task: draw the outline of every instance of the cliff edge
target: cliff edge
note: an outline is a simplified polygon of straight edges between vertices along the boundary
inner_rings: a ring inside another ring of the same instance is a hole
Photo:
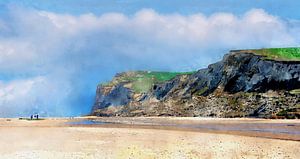
[[[234,50],[225,55],[222,61],[209,65],[208,68],[202,69],[195,72],[176,73],[160,72],[148,72],[144,71],[128,72],[117,74],[111,82],[105,84],[101,84],[97,87],[96,100],[92,110],[92,115],[105,116],[198,116],[221,117],[252,117],[275,118],[300,118],[300,58],[300,54],[298,48],[279,49],[242,50]]]

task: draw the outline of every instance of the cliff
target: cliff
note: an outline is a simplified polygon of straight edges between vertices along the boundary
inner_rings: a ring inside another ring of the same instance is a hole
[[[229,117],[253,117],[276,118],[299,118],[300,112],[300,61],[297,53],[287,56],[285,52],[272,51],[269,55],[265,50],[237,50],[225,55],[222,61],[209,65],[208,68],[202,69],[196,72],[182,73],[142,72],[143,71],[122,73],[117,75],[110,83],[99,85],[97,89],[96,100],[92,110],[92,114],[101,116],[192,116]]]

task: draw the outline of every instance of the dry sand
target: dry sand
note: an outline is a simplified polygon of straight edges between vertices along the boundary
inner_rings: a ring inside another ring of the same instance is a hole
[[[30,121],[14,119],[0,119],[0,158],[10,159],[17,158],[51,159],[68,158],[128,158],[230,158],[300,158],[300,142],[296,141],[244,136],[239,135],[197,131],[164,129],[156,129],[136,127],[122,127],[108,126],[104,127],[84,126],[70,126],[65,124],[69,119],[50,119],[38,121]],[[221,122],[222,120],[207,119],[179,118],[170,118],[166,119],[187,122],[193,122],[197,121],[204,122],[213,122],[217,121]],[[299,123],[299,121],[276,121],[270,120],[269,122]],[[248,120],[232,119],[225,122],[239,122]],[[164,121],[164,118],[157,118],[158,121]],[[131,118],[132,122],[140,119]],[[249,120],[251,122],[263,122],[254,120]],[[116,120],[122,120],[121,117]],[[130,120],[127,117],[126,121]]]

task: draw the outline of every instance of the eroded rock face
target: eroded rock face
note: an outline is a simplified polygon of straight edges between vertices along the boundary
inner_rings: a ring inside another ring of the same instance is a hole
[[[224,66],[225,66],[223,71],[225,75],[222,83],[225,87],[225,91],[229,92],[234,93],[242,91],[247,92],[265,92],[269,90],[292,90],[300,87],[300,62],[285,62],[277,61],[265,60],[261,57],[251,54],[230,54],[224,60]]]
[[[124,87],[124,85],[123,84],[119,84],[110,89],[102,86],[103,85],[98,86],[97,91],[95,105],[93,106],[93,110],[107,108],[105,107],[114,106],[118,106],[127,105],[132,99],[132,91],[128,88]],[[110,90],[107,90],[108,89]]]
[[[117,105],[122,105],[115,113],[110,111],[110,115],[137,116],[143,115],[154,116],[166,115],[177,116],[202,116],[225,117],[242,117],[246,116],[263,117],[271,117],[282,111],[294,109],[297,111],[300,106],[299,95],[292,95],[288,91],[300,88],[300,61],[287,62],[267,60],[260,56],[245,52],[233,51],[223,57],[222,61],[209,65],[207,69],[202,69],[190,75],[180,75],[171,80],[159,84],[155,84],[150,90],[137,100],[133,97],[136,93],[129,89],[121,86],[109,89],[108,93],[101,93],[104,91],[97,91],[97,97],[93,112],[98,109],[98,112],[105,111],[107,107],[115,105],[112,101],[116,101]],[[108,89],[102,86],[99,90]],[[274,96],[268,94],[276,94]]]
[[[224,91],[229,93],[246,92],[265,92],[269,90],[291,90],[300,88],[300,62],[285,62],[266,60],[259,56],[248,53],[238,54],[240,53],[232,53],[227,55],[226,55],[222,61],[211,65],[208,68],[200,70],[194,74],[190,75],[186,80],[180,83],[178,79],[179,77],[165,83],[159,86],[153,91],[153,94],[157,99],[168,98],[167,95],[174,96],[174,93],[179,94],[174,91],[179,85],[181,88],[180,94],[191,97],[193,94],[206,96],[215,91],[220,86],[224,87]]]

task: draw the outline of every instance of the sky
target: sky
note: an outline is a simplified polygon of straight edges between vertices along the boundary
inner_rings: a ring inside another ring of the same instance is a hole
[[[230,49],[240,49],[274,47],[290,47],[299,46],[300,40],[300,10],[300,1],[292,0],[281,1],[277,0],[262,1],[258,0],[212,0],[208,1],[186,0],[168,0],[162,1],[152,0],[39,0],[0,0],[0,117],[12,117],[27,116],[33,113],[38,113],[43,116],[75,116],[88,114],[94,102],[96,87],[99,83],[108,81],[118,72],[133,70],[173,71],[190,71],[197,70],[221,59]]]

